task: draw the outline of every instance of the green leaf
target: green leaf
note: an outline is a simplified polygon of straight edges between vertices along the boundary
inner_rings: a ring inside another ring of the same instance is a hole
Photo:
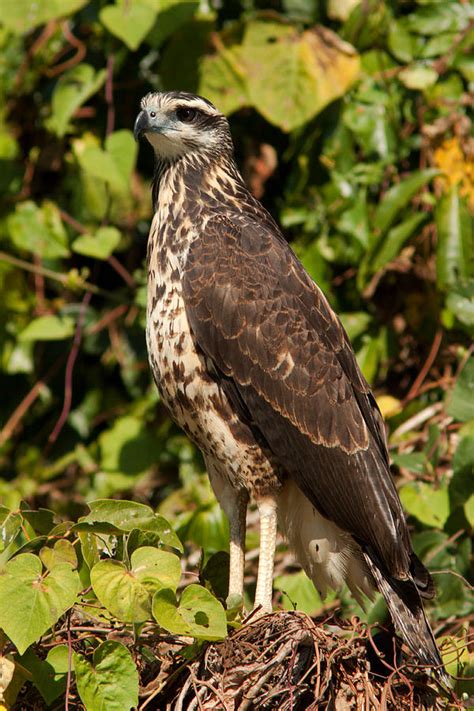
[[[389,230],[378,243],[378,249],[375,254],[370,263],[371,272],[374,273],[383,268],[399,254],[401,249],[407,240],[426,219],[427,216],[424,212],[412,215],[402,222]]]
[[[41,549],[39,554],[42,561],[46,568],[50,570],[54,569],[58,564],[69,563],[73,569],[77,568],[78,563],[75,549],[71,542],[65,539],[61,539],[56,541],[53,547],[44,547]]]
[[[307,576],[302,570],[297,573],[275,577],[274,588],[282,592],[282,601],[284,609],[291,610],[295,609],[306,613],[311,616],[319,613],[323,605],[322,601],[312,582]]]
[[[425,169],[427,170],[414,171],[411,175],[389,189],[383,197],[375,213],[374,222],[375,227],[382,232],[386,231],[399,215],[401,210],[406,207],[414,195],[428,182],[435,176],[439,174],[439,171],[435,169]]]
[[[151,547],[142,547],[133,552],[131,558],[131,570],[127,569],[125,565],[115,560],[107,560],[99,562],[91,569],[91,582],[95,593],[100,601],[112,614],[124,621],[137,623],[142,622],[150,617],[151,607],[151,594],[162,587],[176,589],[181,576],[180,559],[174,554]]]
[[[18,248],[38,255],[43,258],[60,258],[69,256],[68,241],[67,235],[62,222],[58,207],[53,203],[46,200],[40,208],[33,201],[25,201],[17,205],[14,212],[7,219],[7,230],[14,245]]]
[[[207,98],[217,105],[221,111],[228,115],[233,112],[245,106],[250,104],[246,83],[246,67],[242,62],[238,51],[222,46],[215,55],[205,55],[200,62],[200,74],[199,93]]]
[[[199,9],[199,0],[159,0],[158,5],[159,10],[154,27],[149,34],[146,41],[155,49],[159,48],[167,38],[172,36],[181,26],[191,21],[193,17]]]
[[[127,130],[119,130],[106,137],[104,150],[96,145],[89,145],[85,142],[77,141],[75,145],[77,156],[82,169],[89,175],[95,178],[106,182],[112,190],[120,194],[129,193],[129,186],[130,176],[137,156],[137,147],[131,132]]]
[[[442,529],[448,518],[450,511],[448,490],[446,485],[442,485],[435,489],[431,486],[423,482],[411,482],[401,487],[399,492],[402,503],[406,511],[413,516],[426,525]]]
[[[107,152],[112,158],[122,181],[124,188],[128,192],[130,188],[130,178],[135,165],[138,149],[137,144],[134,138],[132,131],[123,129],[115,131],[107,136],[105,142],[105,148]]]
[[[181,565],[179,557],[172,553],[148,546],[144,546],[135,550],[131,556],[131,560],[132,570],[137,577],[151,592],[155,592],[158,588],[167,587],[176,589],[181,577]]]
[[[126,416],[116,420],[111,428],[103,432],[99,438],[99,443],[101,455],[101,466],[103,470],[112,472],[117,471],[132,475],[137,475],[143,473],[156,463],[161,452],[161,445],[158,439],[144,428],[142,419],[132,416]]]
[[[361,312],[340,313],[339,316],[351,342],[368,331],[371,321],[371,317],[369,313],[361,311]]]
[[[470,7],[463,7],[463,3],[451,2],[435,2],[419,8],[414,12],[407,16],[406,20],[409,30],[422,35],[437,35],[443,32],[450,31],[460,31],[466,27],[469,21]]]
[[[467,519],[472,526],[472,501],[474,486],[474,436],[461,437],[453,458],[453,475],[449,483],[449,493],[451,510],[455,511],[457,507],[463,507]]]
[[[146,505],[124,500],[117,500],[99,499],[88,503],[91,512],[80,520],[84,522],[111,524],[118,531],[129,532],[136,528],[143,531],[149,531],[159,534],[162,543],[183,552],[183,548],[179,539],[169,523],[164,517],[156,513]]]
[[[388,38],[388,47],[393,55],[401,62],[406,63],[410,62],[417,54],[417,50],[421,49],[422,44],[419,38],[407,31],[405,18],[400,18],[390,23]]]
[[[83,655],[74,654],[74,668],[78,693],[87,710],[88,711],[126,711],[138,706],[138,690],[139,680],[137,668],[127,648],[119,642],[113,641],[107,641],[98,646],[94,652],[92,665]]]
[[[99,553],[97,536],[95,534],[82,531],[78,531],[78,537],[80,541],[82,556],[89,569],[99,562]]]
[[[416,64],[403,69],[398,75],[399,79],[407,88],[417,90],[423,90],[435,84],[439,75],[433,68],[422,64]]]
[[[448,400],[447,413],[457,420],[464,422],[474,419],[474,358],[471,356],[459,374],[452,392],[447,396]]]
[[[72,245],[73,251],[86,256],[102,260],[108,259],[120,242],[121,236],[119,231],[113,227],[103,227],[98,229],[94,235],[86,234],[82,235],[76,239]]]
[[[470,330],[474,325],[474,279],[470,279],[466,282],[462,282],[452,286],[452,291],[449,292],[446,299],[446,307],[454,314],[456,318]]]
[[[474,494],[470,494],[472,495],[467,500],[464,505],[464,510],[466,518],[472,528],[474,528]]]
[[[6,2],[2,3],[1,14],[1,21],[4,26],[13,31],[23,35],[29,32],[38,25],[45,24],[51,20],[62,17],[66,17],[76,12],[87,4],[87,0],[36,0],[34,3],[29,0],[16,0],[13,2]]]
[[[213,641],[226,638],[227,632],[227,627],[225,610],[219,601],[206,589],[198,585],[192,584],[183,591],[179,605],[177,605],[174,591],[168,588],[160,589],[153,597],[153,615],[161,627],[174,634],[193,636],[198,639]]]
[[[51,705],[54,700],[64,693],[66,689],[69,660],[69,651],[67,645],[58,645],[49,650],[45,660],[40,659],[33,653],[32,649],[28,649],[20,659],[20,663],[32,674],[32,681],[35,687],[39,690],[47,705]]]
[[[7,507],[0,506],[0,552],[6,549],[15,539],[21,530],[22,522],[22,517],[20,513],[15,511],[10,511]]]
[[[394,464],[407,470],[420,475],[426,473],[427,463],[427,458],[424,452],[412,452],[414,453],[399,454],[393,453],[391,457]]]
[[[247,68],[246,76],[249,97],[253,105],[268,121],[289,132],[309,121],[332,101],[343,96],[358,76],[359,70],[359,57],[352,46],[344,42],[328,28],[318,26],[299,34],[291,26],[270,22],[253,21],[247,25],[240,55]]]
[[[99,14],[101,21],[110,32],[121,40],[133,51],[135,51],[152,28],[155,22],[157,11],[150,3],[145,0],[116,0],[116,5],[108,5],[101,10]]]
[[[115,560],[106,560],[98,563],[90,570],[90,577],[92,586],[99,601],[112,615],[125,622],[141,623],[150,618],[151,600],[148,590],[126,567],[123,563]]]
[[[51,315],[49,316],[42,316],[37,318],[30,322],[26,328],[19,334],[19,340],[24,341],[38,341],[63,340],[74,336],[75,326],[74,320],[68,316],[57,316]]]
[[[29,645],[38,640],[59,618],[67,610],[74,604],[80,589],[79,576],[68,563],[57,564],[51,572],[43,574],[40,559],[31,553],[18,555],[7,563],[0,572],[0,626],[16,646],[19,652],[23,653]]]
[[[106,78],[106,69],[96,72],[92,66],[82,63],[60,76],[54,91],[52,99],[52,114],[47,124],[48,128],[62,138],[70,129],[69,123],[77,109],[99,90]]]
[[[474,275],[474,240],[472,219],[465,201],[460,197],[458,187],[454,185],[450,191],[439,200],[436,212],[436,223],[438,235],[436,256],[437,282],[438,287],[442,289],[448,286],[456,286],[460,279],[467,278]]]

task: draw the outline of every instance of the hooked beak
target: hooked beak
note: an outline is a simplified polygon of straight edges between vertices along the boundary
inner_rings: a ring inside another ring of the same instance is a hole
[[[146,111],[141,111],[138,115],[135,122],[134,127],[134,136],[137,141],[151,128],[148,115]]]

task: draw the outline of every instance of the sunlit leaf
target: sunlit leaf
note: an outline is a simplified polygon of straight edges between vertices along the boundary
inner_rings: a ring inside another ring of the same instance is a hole
[[[28,646],[39,639],[59,618],[63,613],[73,605],[80,588],[79,577],[69,563],[61,563],[55,566],[53,570],[47,573],[43,573],[41,561],[37,556],[29,553],[18,555],[6,564],[0,574],[0,626],[14,643],[20,653],[24,652]]]
[[[84,63],[76,66],[61,76],[55,88],[52,99],[52,115],[47,126],[59,136],[64,136],[70,128],[70,121],[77,109],[102,86],[105,80],[106,73],[105,69],[97,71],[90,65]]]
[[[252,103],[267,120],[288,132],[310,120],[330,102],[342,96],[356,79],[359,71],[359,58],[352,46],[344,42],[328,29],[319,26],[298,35],[292,27],[275,23],[252,22],[246,29],[241,56],[247,68],[247,83],[249,96]]]
[[[111,500],[103,499],[89,502],[90,513],[81,519],[84,523],[110,525],[114,531],[130,532],[135,529],[157,533],[163,543],[180,551],[183,550],[181,542],[166,519],[159,514],[154,513],[153,509],[143,504],[122,500]],[[80,524],[74,528],[79,529]]]
[[[114,35],[120,39],[132,50],[136,50],[139,46],[154,24],[157,12],[150,3],[145,0],[116,0],[115,5],[108,5],[100,10],[100,19],[107,29]]]
[[[295,609],[304,612],[309,615],[316,615],[321,610],[323,603],[312,582],[302,570],[297,573],[279,576],[274,579],[274,588],[281,591],[282,595],[282,602],[284,609],[291,610]]]
[[[448,402],[447,413],[456,419],[464,422],[469,420],[474,419],[474,358],[471,356],[468,360],[459,374],[452,392],[447,394]]]
[[[436,257],[437,277],[438,286],[442,288],[459,283],[459,280],[474,275],[474,248],[473,223],[465,202],[459,195],[459,188],[455,186],[439,200],[436,212],[436,221],[438,236]]]
[[[440,172],[432,168],[419,171],[413,171],[409,177],[394,185],[387,191],[380,202],[375,214],[374,225],[382,232],[386,231],[399,215],[401,210],[405,207],[416,193],[428,182]]]
[[[174,554],[151,547],[143,547],[134,551],[131,556],[130,568],[117,560],[102,560],[91,569],[91,582],[95,593],[100,601],[110,612],[121,620],[135,623],[142,622],[150,617],[151,609],[151,595],[157,590],[165,587],[175,589],[181,576],[180,559]]]
[[[44,24],[54,19],[70,15],[78,10],[86,4],[88,0],[36,0],[34,3],[29,0],[16,0],[13,2],[2,2],[1,13],[1,22],[8,28],[15,32],[23,34],[28,32],[38,25]]]
[[[450,512],[448,489],[444,484],[436,488],[423,482],[411,482],[401,487],[399,492],[402,503],[406,511],[428,526],[443,528]]]
[[[103,227],[98,229],[94,235],[84,234],[77,238],[72,245],[73,251],[91,257],[98,259],[105,260],[112,254],[119,243],[121,238],[120,233],[115,227]]]
[[[45,258],[67,257],[69,253],[67,235],[62,222],[58,207],[53,203],[46,200],[40,208],[32,200],[19,203],[16,207],[15,212],[11,213],[7,220],[7,229],[14,244],[18,248],[41,256]]]
[[[153,616],[162,627],[173,634],[188,635],[200,639],[213,641],[225,638],[227,631],[227,624],[225,611],[220,602],[206,589],[198,585],[192,584],[185,588],[178,605],[173,590],[166,588],[157,592],[153,599]]]
[[[139,682],[138,671],[130,653],[126,647],[117,641],[102,642],[95,650],[91,664],[83,655],[75,653],[73,658],[77,689],[81,699],[88,711],[127,711],[138,706],[138,688]]]
[[[73,336],[75,329],[74,321],[71,317],[65,316],[42,316],[35,319],[20,333],[19,338],[23,341],[38,341],[63,340]]]

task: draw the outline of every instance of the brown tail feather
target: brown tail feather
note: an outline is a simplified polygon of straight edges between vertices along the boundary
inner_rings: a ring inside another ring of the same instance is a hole
[[[431,629],[425,614],[418,589],[412,580],[398,580],[383,573],[369,552],[364,551],[364,556],[379,590],[385,599],[391,616],[397,631],[413,653],[417,656],[421,663],[432,667],[438,679],[449,688],[452,684],[450,678],[446,672]]]

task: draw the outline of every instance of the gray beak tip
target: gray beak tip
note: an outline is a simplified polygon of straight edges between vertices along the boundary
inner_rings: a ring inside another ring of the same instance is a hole
[[[149,127],[149,121],[147,113],[145,111],[141,111],[138,115],[135,122],[134,127],[134,132],[133,130],[134,136],[136,141],[139,141],[145,132]]]

